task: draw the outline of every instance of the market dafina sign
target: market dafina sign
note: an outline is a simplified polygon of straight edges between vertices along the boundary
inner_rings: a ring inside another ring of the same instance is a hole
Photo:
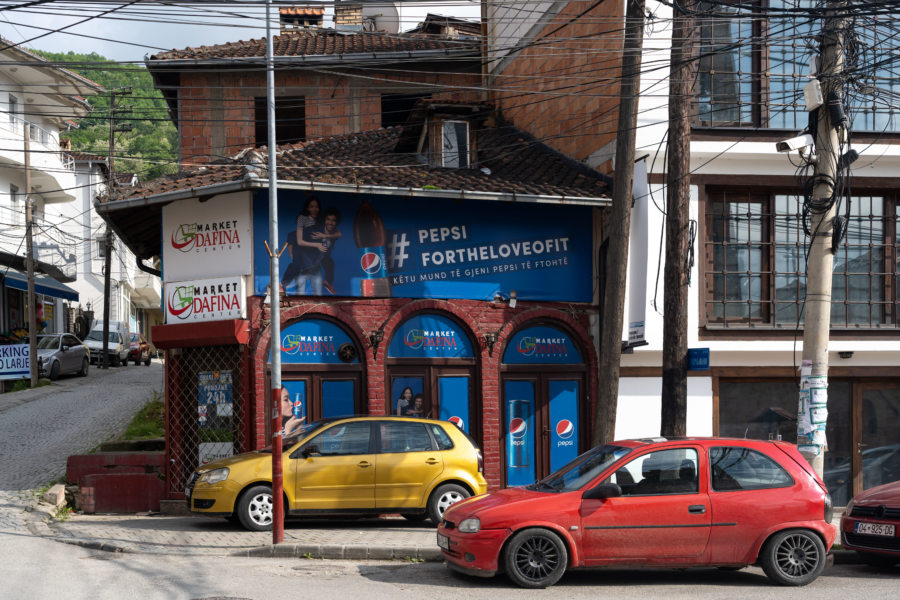
[[[246,310],[246,295],[244,278],[239,276],[221,278],[168,282],[165,285],[166,298],[165,305],[167,324],[235,319],[245,318]]]

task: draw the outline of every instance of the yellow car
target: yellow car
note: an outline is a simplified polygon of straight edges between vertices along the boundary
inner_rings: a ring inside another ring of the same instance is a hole
[[[313,422],[283,440],[283,483],[285,516],[305,516],[355,514],[400,514],[413,521],[428,519],[438,525],[446,509],[455,502],[487,491],[481,452],[474,440],[452,422],[408,417],[371,416],[343,418]],[[246,528],[253,531],[270,530],[272,523],[271,452],[269,448],[208,463],[192,474],[185,491],[189,509],[199,514],[235,518]]]

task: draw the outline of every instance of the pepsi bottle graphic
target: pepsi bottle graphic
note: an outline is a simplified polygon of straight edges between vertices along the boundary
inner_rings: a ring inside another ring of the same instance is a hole
[[[354,238],[356,245],[360,250],[360,267],[362,274],[360,294],[363,297],[391,297],[391,285],[388,277],[386,247],[387,243],[387,236],[384,224],[379,214],[368,200],[364,198],[354,218],[353,229]]]
[[[528,445],[529,431],[528,433],[528,423],[530,403],[525,400],[510,400],[508,403],[509,415],[509,430],[508,434],[510,447],[508,460],[510,468],[519,467],[525,467],[529,466]]]

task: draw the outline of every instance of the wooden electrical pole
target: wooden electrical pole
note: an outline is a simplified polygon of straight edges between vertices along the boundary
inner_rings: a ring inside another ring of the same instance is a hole
[[[32,388],[37,387],[39,374],[37,359],[36,336],[37,338],[35,280],[35,267],[33,241],[33,201],[31,193],[30,152],[30,124],[23,119],[25,176],[25,209],[26,231],[26,255],[27,289],[26,295],[29,344],[30,376],[30,384]]]
[[[827,414],[828,358],[832,286],[833,255],[832,251],[833,225],[837,203],[835,183],[839,161],[839,130],[846,124],[836,120],[828,104],[818,108],[817,129],[815,133],[816,162],[815,167],[815,184],[810,205],[810,242],[807,272],[800,398],[798,409],[798,448],[819,475],[823,475],[826,445],[825,430]],[[837,113],[842,113],[841,74],[843,67],[843,21],[836,14],[842,6],[843,2],[830,2],[822,38],[820,74],[819,79],[824,97]]]
[[[614,441],[624,314],[624,308],[632,200],[632,185],[634,166],[637,110],[639,90],[645,7],[645,0],[627,0],[626,14],[616,149],[612,212],[609,222],[609,249],[606,260],[606,283],[604,293],[604,310],[598,370],[599,374],[596,409],[594,413],[591,442],[594,446]]]
[[[687,323],[689,266],[688,261],[689,227],[691,110],[692,88],[695,79],[694,41],[695,33],[694,15],[696,0],[677,0],[673,5],[672,45],[670,58],[666,225],[666,253],[664,273],[664,313],[661,412],[661,435],[668,437],[686,435],[687,392]]]

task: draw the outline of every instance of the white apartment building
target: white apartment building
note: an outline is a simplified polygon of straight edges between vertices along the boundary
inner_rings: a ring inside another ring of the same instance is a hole
[[[0,116],[0,257],[0,308],[0,331],[7,335],[26,326],[26,300],[27,278],[25,274],[26,168],[29,172],[33,205],[33,243],[36,262],[36,307],[39,332],[58,332],[66,330],[68,311],[78,303],[78,292],[67,284],[76,281],[78,266],[76,249],[79,241],[55,219],[60,207],[75,202],[77,185],[73,159],[60,148],[60,133],[67,130],[72,120],[87,115],[91,108],[83,97],[104,91],[101,86],[67,70],[57,67],[40,57],[0,38],[4,49],[0,51],[0,109],[7,114]]]

